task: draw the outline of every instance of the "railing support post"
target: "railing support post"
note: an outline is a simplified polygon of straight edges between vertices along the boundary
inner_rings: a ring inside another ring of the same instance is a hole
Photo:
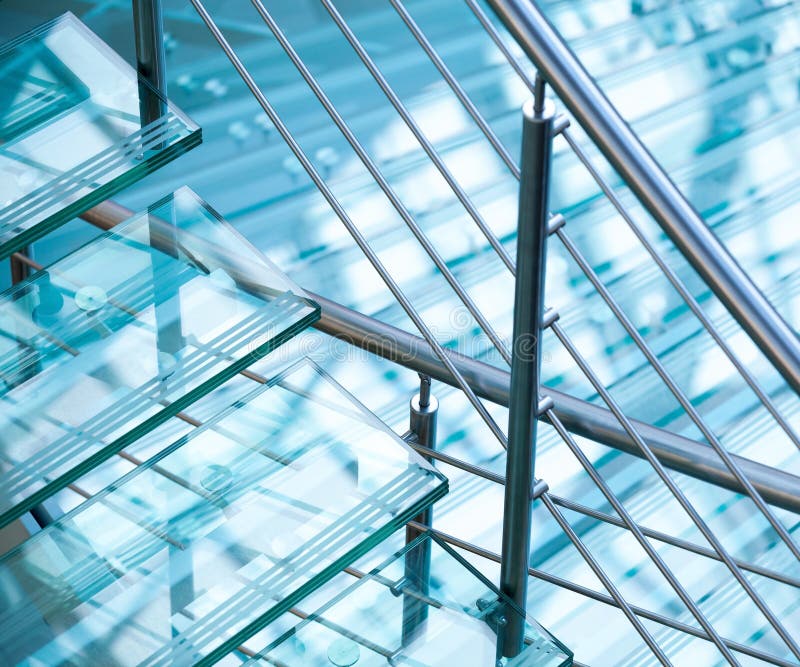
[[[800,337],[775,308],[685,197],[606,96],[554,27],[550,24],[536,3],[528,0],[486,0],[498,17],[612,166],[694,269],[794,391],[800,395]]]
[[[520,183],[512,360],[509,408],[509,422],[500,583],[501,591],[522,609],[526,608],[533,496],[536,434],[537,430],[541,359],[540,339],[542,330],[548,207],[548,194],[552,145],[552,128],[555,115],[554,104],[544,97],[544,81],[538,76],[535,99],[523,107],[522,171]],[[502,655],[513,657],[523,650],[524,619],[515,613],[508,613],[499,638]]]
[[[163,24],[161,4],[160,0],[132,0],[135,44],[137,61],[137,71],[149,84],[153,90],[149,90],[140,86],[140,110],[142,127],[146,126],[162,117],[166,111],[167,87],[165,68],[165,53],[163,35]]]
[[[420,392],[410,400],[410,430],[414,435],[417,443],[429,449],[435,449],[438,411],[438,401],[431,393],[431,378],[420,373]],[[427,596],[430,571],[430,542],[426,542],[406,554],[405,573],[406,579],[419,584],[415,588],[417,593]],[[416,638],[427,617],[429,605],[415,596],[405,595],[403,603],[402,645],[406,646]],[[432,508],[428,508],[413,519],[415,523],[430,527],[432,523]],[[422,533],[417,528],[406,526],[406,543],[410,543]]]

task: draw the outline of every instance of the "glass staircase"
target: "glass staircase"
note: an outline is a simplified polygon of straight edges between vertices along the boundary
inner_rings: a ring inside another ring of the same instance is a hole
[[[739,261],[795,328],[800,327],[797,225],[792,224],[800,190],[794,168],[798,102],[800,15],[795,1],[688,1],[554,0],[539,4],[621,112]],[[126,189],[116,199],[136,211],[187,183],[221,210],[237,231],[275,260],[299,285],[406,329],[408,321],[274,131],[189,7],[165,1],[171,99],[201,123],[207,141],[151,180]],[[791,437],[778,427],[658,269],[561,135],[555,145],[551,209],[565,214],[569,235],[729,451],[798,475],[800,458]],[[506,340],[511,332],[513,281],[323,10],[276,4],[276,16],[314,73],[483,312]],[[505,364],[432,266],[261,23],[248,2],[214,8],[246,65],[439,336],[448,346],[503,369]],[[517,182],[463,109],[389,4],[340,3],[341,11],[511,255],[515,249]],[[620,613],[598,598],[606,594],[562,530],[537,501],[529,611],[569,645],[583,663],[594,665],[657,665]],[[561,322],[628,415],[695,440],[701,436],[561,244],[550,242],[547,279],[548,303],[558,308]],[[584,510],[563,508],[569,522],[634,605],[686,625],[695,623],[626,531],[595,516],[614,512],[550,427],[542,426],[537,447],[537,472],[561,498],[579,500]],[[462,1],[428,0],[404,4],[515,160],[520,150],[519,108],[530,92]],[[797,600],[798,565],[745,496],[678,474],[679,483],[735,557],[785,575],[789,584],[754,575],[754,581],[793,632],[800,633]],[[774,657],[773,661],[737,654],[745,665],[797,664],[718,561],[658,541],[659,548],[721,634]],[[571,131],[667,263],[674,268],[732,346],[749,364],[792,427],[798,428],[800,404],[574,124]],[[587,437],[577,440],[638,523],[694,544],[706,545],[645,462]],[[502,487],[445,464],[437,464],[450,481],[450,493],[437,505],[435,528],[487,551],[499,552]],[[356,617],[348,597],[315,600],[310,621],[290,611],[281,617],[286,636],[265,638],[245,657],[266,665],[302,645],[312,656],[326,656],[336,637],[353,638],[319,619]],[[440,449],[502,475],[505,457],[460,393],[441,387]],[[317,354],[316,359],[393,427],[407,420],[406,407],[396,400],[400,377],[396,366],[370,358],[345,360]],[[545,334],[545,385],[600,404],[595,391],[549,332]],[[689,631],[646,621],[676,664],[724,664],[716,653]],[[126,2],[89,2],[85,19],[115,45],[130,33]],[[382,648],[369,617],[348,628]],[[110,460],[86,479],[114,481]],[[798,526],[796,514],[779,509],[775,511],[793,534]],[[476,558],[478,569],[491,578],[497,574],[493,562]],[[520,68],[534,75],[518,48],[506,38]],[[319,333],[305,333],[312,350],[329,344]],[[65,489],[57,496],[64,505],[77,501]],[[506,412],[491,405],[501,424]],[[35,247],[49,253],[46,237]],[[362,661],[371,649],[359,643]],[[563,582],[585,586],[578,593]]]
[[[263,630],[275,632],[287,614],[330,595],[326,608],[353,597],[349,578],[354,560],[384,558],[381,546],[448,492],[447,479],[290,342],[320,318],[320,308],[191,189],[183,186],[124,219],[103,222],[104,232],[44,267],[31,257],[31,245],[80,213],[95,222],[90,208],[200,143],[200,129],[161,96],[162,117],[151,123],[142,122],[158,93],[69,12],[6,44],[1,55],[0,86],[8,101],[0,125],[8,184],[21,186],[9,193],[3,253],[26,267],[28,275],[0,295],[0,421],[0,529],[33,510],[42,529],[0,558],[0,664],[93,664],[208,665],[253,653],[246,645]],[[528,620],[525,652],[512,660],[503,659],[498,640],[506,598],[455,552],[424,530],[388,562],[358,579],[360,595],[399,568],[405,573],[390,592],[415,619],[400,616],[397,631],[417,642],[395,648],[392,660],[435,666],[454,636],[474,650],[474,665],[571,666],[573,655],[533,621]],[[340,642],[328,650],[330,664],[355,664],[353,631],[338,626]],[[87,500],[54,520],[49,513],[70,492]],[[453,561],[431,580],[430,568],[444,557]],[[302,655],[280,664],[308,664]],[[119,475],[119,460],[133,468]],[[51,163],[76,158],[70,166]]]
[[[39,238],[200,143],[201,129],[165,100],[121,58],[69,12],[5,44],[0,51],[0,95],[2,99],[0,149],[0,258],[5,257]],[[164,111],[157,118],[141,120],[139,104],[152,97]]]

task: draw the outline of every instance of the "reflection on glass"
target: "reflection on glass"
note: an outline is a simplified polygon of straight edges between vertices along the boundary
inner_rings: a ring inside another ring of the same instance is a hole
[[[178,110],[163,100],[164,116],[147,123],[140,119],[140,95],[158,98],[158,93],[137,77],[136,72],[74,16],[70,12],[0,47],[0,257],[7,256],[200,143],[201,130]]]
[[[277,665],[292,667],[304,665],[350,667],[363,667],[388,665],[416,667],[439,667],[446,664],[465,667],[566,667],[572,664],[572,653],[535,622],[527,618],[526,648],[512,659],[502,658],[502,633],[497,631],[508,614],[524,615],[489,582],[449,547],[434,536],[425,533],[368,574],[355,571],[339,575],[344,590],[314,612],[299,605],[281,618],[277,626],[291,626],[246,664],[250,667]]]
[[[309,360],[302,360],[263,384],[246,383],[254,387],[222,412],[5,556],[0,562],[0,664],[110,664],[191,665],[226,654],[330,578],[446,492],[447,481]]]
[[[205,394],[316,320],[319,315],[318,306],[234,231],[187,187],[169,196],[0,296],[0,525],[13,519]]]

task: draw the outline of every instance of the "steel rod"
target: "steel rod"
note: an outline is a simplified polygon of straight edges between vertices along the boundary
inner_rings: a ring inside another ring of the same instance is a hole
[[[420,128],[408,110],[348,24],[330,0],[321,0],[322,4],[391,104],[413,135],[481,232],[509,270],[514,272],[514,262],[508,252],[493,232],[468,195],[454,177],[434,146]]]
[[[537,68],[553,86],[560,98],[639,200],[706,283],[796,393],[800,393],[800,339],[707,225],[620,115],[557,32],[534,3],[520,0],[487,0],[497,15]]]
[[[625,525],[656,567],[725,658],[728,663],[732,665],[740,664],[730,651],[709,621],[689,594],[646,537],[643,532],[575,441],[558,419],[554,412],[550,410],[548,416],[550,421],[565,443],[598,488],[620,517]]]
[[[552,154],[552,130],[556,107],[551,101],[545,101],[543,88],[537,97],[523,107],[522,176],[520,181],[513,332],[513,351],[510,381],[508,441],[502,536],[500,590],[521,608],[525,608],[531,545],[532,495],[535,466],[535,450],[538,419],[539,390],[541,382],[541,338],[543,325],[549,185]],[[502,652],[505,657],[514,657],[522,651],[524,644],[524,620],[509,613],[503,631]]]
[[[540,569],[531,567],[528,572],[532,577],[618,609],[621,609],[614,599],[609,595],[551,574]],[[709,639],[700,629],[638,606],[629,603],[630,609],[638,616],[642,618],[707,641]],[[500,563],[500,556],[491,551],[470,543],[437,529],[431,529],[429,532],[435,535],[443,541],[455,547],[496,563]],[[733,650],[780,667],[797,667],[795,663],[725,638],[726,645]],[[554,504],[558,504],[551,495]]]
[[[505,343],[477,306],[447,265],[445,261],[412,216],[406,207],[335,107],[269,12],[260,0],[251,0],[251,2],[282,48],[318,100],[404,222],[468,311],[506,362],[510,364],[511,355]]]
[[[165,52],[163,36],[163,26],[161,0],[132,0],[135,44],[137,63],[137,70],[140,76],[144,78],[148,85],[139,86],[141,123],[143,127],[160,119],[166,113],[167,83],[165,69]]]
[[[420,374],[420,392],[410,400],[410,416],[409,427],[419,445],[430,450],[436,450],[436,437],[439,405],[436,397],[431,394],[431,377]],[[431,548],[430,541],[425,541],[405,555],[405,577],[414,582],[414,589],[426,597],[429,592],[431,561]],[[414,596],[404,595],[403,604],[401,639],[403,646],[407,646],[418,638],[428,616],[428,606]],[[414,523],[430,527],[433,521],[433,508],[429,507],[413,519]],[[406,544],[413,542],[422,532],[417,527],[406,525]]]
[[[353,310],[317,294],[309,293],[322,307],[322,316],[313,326],[323,332],[411,369],[460,388],[436,350],[423,338]],[[664,466],[700,480],[740,493],[742,488],[709,446],[637,420],[630,421]],[[607,408],[585,401],[546,386],[545,391],[555,401],[555,413],[570,432],[638,457],[644,458],[640,449]],[[733,455],[738,465],[770,504],[800,514],[800,478],[782,470],[761,464],[746,458]],[[509,372],[456,352],[444,350],[444,354],[476,395],[503,406],[508,406],[510,378]],[[132,211],[112,202],[105,202],[80,215],[83,219],[103,229],[108,229],[132,215]],[[255,284],[242,285],[257,294],[262,287]]]
[[[572,136],[570,132],[565,129],[562,133],[568,144],[595,181],[653,260],[728,359],[770,414],[794,444],[800,449],[800,438],[781,413],[768,394],[755,377],[741,361],[683,282],[654,247],[624,206],[620,198],[590,160],[586,153]]]
[[[508,445],[505,435],[462,376],[432,332],[381,261],[364,236],[354,223],[265,96],[223,35],[200,0],[191,0],[193,6],[244,82],[321,193],[345,226],[351,236],[417,328],[450,374],[451,379],[459,386],[488,427],[504,448]]]
[[[634,613],[627,602],[588,549],[580,539],[546,493],[542,495],[541,501],[579,552],[583,559],[598,578],[626,617],[630,621],[634,628],[662,665],[668,666],[672,664],[658,644]]]
[[[800,562],[800,550],[785,527],[774,514],[757,490],[713,432],[686,394],[680,387],[622,309],[617,301],[562,227],[556,233],[562,243],[628,334],[689,417],[752,501],[796,559]]]
[[[722,561],[772,627],[796,657],[800,659],[800,647],[791,635],[738,567],[730,555],[710,528],[661,464],[597,376],[558,323],[554,323],[551,328],[559,340],[597,392],[641,450],[644,456],[701,533],[720,557]]]

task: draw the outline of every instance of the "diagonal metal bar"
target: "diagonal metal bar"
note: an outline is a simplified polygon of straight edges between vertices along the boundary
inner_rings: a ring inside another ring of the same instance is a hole
[[[631,609],[629,605],[588,549],[583,543],[550,498],[546,492],[539,498],[579,552],[587,564],[592,570],[615,601],[623,613],[662,665],[668,665],[672,664],[654,639]]]
[[[428,57],[469,114],[505,164],[511,173],[518,179],[520,178],[521,170],[502,142],[492,129],[445,63],[403,4],[401,0],[388,0]]]
[[[511,355],[504,342],[480,311],[477,306],[447,265],[445,261],[413,218],[401,200],[335,107],[289,41],[277,23],[260,0],[251,0],[253,5],[295,67],[375,181],[389,200],[404,222],[472,316],[507,363],[511,364]]]
[[[192,4],[200,17],[281,136],[326,200],[345,226],[352,237],[434,352],[437,357],[446,368],[450,376],[462,390],[475,409],[503,447],[507,448],[507,438],[470,387],[425,322],[396,282],[328,186],[258,86],[249,72],[238,57],[200,0],[191,0]]]
[[[630,421],[624,414],[598,377],[557,322],[551,325],[552,330],[594,388],[640,449],[644,456],[701,533],[718,554],[723,562],[773,628],[796,657],[800,660],[800,648],[795,640],[739,568],[719,540],[665,469]]]
[[[536,568],[531,567],[528,572],[532,577],[615,608],[621,609],[611,596]],[[709,639],[701,629],[644,608],[629,603],[630,609],[639,617],[704,640]],[[500,563],[500,555],[437,529],[431,527],[430,532],[449,544],[492,562]],[[780,667],[796,667],[797,664],[729,639],[724,639],[726,645],[734,651]],[[547,494],[556,505],[560,504],[553,495]]]
[[[565,139],[576,155],[653,260],[734,367],[777,423],[795,445],[800,449],[800,438],[781,413],[768,394],[755,377],[740,360],[683,282],[657,251],[624,206],[619,197],[593,164],[586,153],[572,136],[571,132],[565,129],[562,133]]]
[[[321,0],[326,10],[392,105],[414,136],[446,182],[502,261],[510,271],[514,272],[514,261],[495,235],[468,195],[454,177],[435,148],[419,127],[415,120],[343,17],[330,0]]]
[[[565,428],[552,409],[547,412],[549,420],[562,439],[598,488],[620,517],[645,552],[710,638],[731,666],[739,663],[692,598],[643,533],[640,528],[577,444],[571,435]]]
[[[486,468],[472,464],[439,451],[419,445],[407,434],[402,437],[416,451],[425,456],[476,476],[501,485],[505,484],[505,477]],[[647,537],[683,550],[721,562],[720,556],[714,551],[690,541],[683,539],[637,524],[642,534]],[[550,497],[556,505],[583,515],[628,530],[627,523],[616,516],[591,508],[576,501],[559,496],[550,491]],[[734,562],[742,569],[785,585],[800,589],[800,580],[767,567],[734,558]],[[557,415],[555,408],[544,412],[552,412]],[[534,491],[534,498],[542,494]],[[537,485],[543,485],[544,481],[538,480]]]
[[[696,426],[723,462],[740,484],[750,498],[794,556],[800,561],[800,550],[787,530],[770,509],[762,497],[719,440],[687,396],[664,366],[622,309],[617,301],[579,250],[567,233],[561,228],[556,233],[559,239],[608,306],[628,334]]]

